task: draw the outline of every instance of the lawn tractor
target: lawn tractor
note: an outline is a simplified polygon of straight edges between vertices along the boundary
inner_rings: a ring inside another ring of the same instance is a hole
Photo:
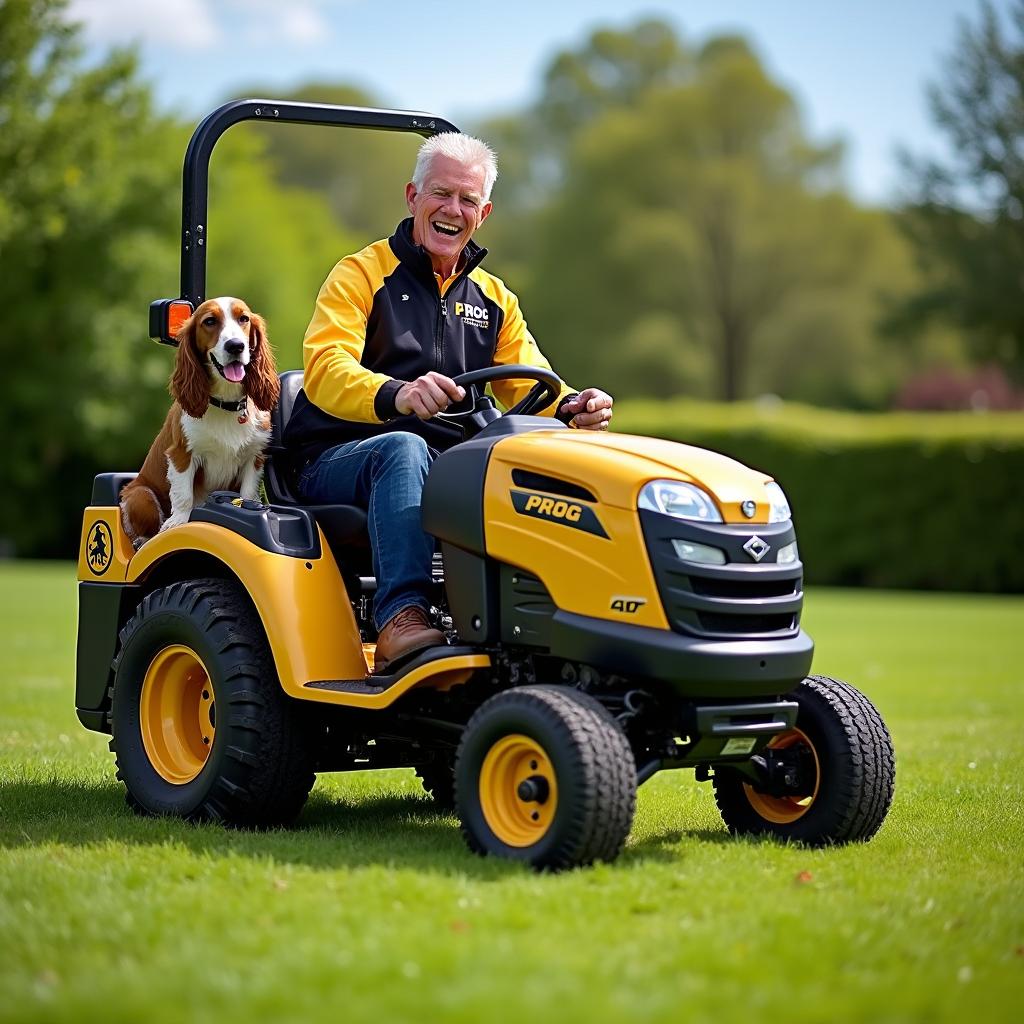
[[[772,478],[719,454],[659,439],[576,430],[538,414],[558,396],[558,377],[534,366],[494,366],[457,377],[468,397],[449,413],[463,440],[432,462],[422,504],[423,527],[437,539],[432,616],[448,643],[417,653],[386,675],[374,675],[373,579],[363,508],[306,504],[296,498],[281,437],[303,379],[299,371],[284,372],[265,477],[266,504],[216,491],[189,518],[135,549],[121,526],[117,497],[132,473],[98,475],[81,534],[76,705],[83,725],[109,735],[129,804],[140,812],[248,826],[288,825],[300,813],[318,772],[412,767],[442,812],[455,813],[470,849],[556,870],[617,857],[630,831],[638,786],[662,769],[692,768],[700,781],[710,781],[724,823],[731,832],[821,845],[869,839],[883,823],[893,793],[894,755],[888,731],[872,703],[849,684],[810,672],[813,644],[800,627],[803,571],[787,499]],[[455,128],[432,115],[248,99],[219,107],[196,129],[185,159],[181,297],[151,306],[151,334],[173,344],[175,321],[205,299],[206,191],[210,152],[222,131],[241,120],[271,120],[431,134]],[[524,400],[502,414],[485,389],[500,377],[536,382]]]

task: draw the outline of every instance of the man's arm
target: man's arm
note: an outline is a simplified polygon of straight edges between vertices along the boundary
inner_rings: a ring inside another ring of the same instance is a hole
[[[378,423],[387,417],[381,412],[390,391],[396,390],[396,382],[386,375],[372,372],[361,364],[368,321],[376,288],[365,261],[356,257],[348,257],[337,264],[320,289],[312,319],[307,329],[303,345],[304,376],[303,387],[311,402],[329,414],[350,421]]]
[[[330,414],[349,421],[378,423],[399,415],[414,414],[425,420],[445,409],[450,402],[462,399],[465,393],[442,374],[430,372],[409,383],[370,371],[360,362],[365,344],[367,326],[375,293],[381,286],[374,263],[364,256],[348,257],[337,264],[320,290],[313,317],[304,338],[304,389],[312,403]]]

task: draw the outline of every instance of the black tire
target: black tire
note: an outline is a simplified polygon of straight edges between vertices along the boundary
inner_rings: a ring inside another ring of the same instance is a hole
[[[416,773],[422,784],[424,791],[431,797],[436,808],[449,814],[455,811],[454,756],[437,752],[434,761],[416,767]]]
[[[148,594],[120,633],[114,672],[111,750],[115,753],[119,779],[126,785],[128,804],[140,813],[178,816],[192,821],[212,820],[240,826],[263,827],[290,823],[299,813],[314,782],[313,763],[315,736],[307,711],[282,692],[260,619],[243,589],[233,581],[202,579],[174,584]],[[169,693],[182,675],[164,667],[175,660],[193,668],[183,686],[192,688],[173,706],[183,708],[181,726],[158,727],[159,717],[152,714],[158,685]],[[208,752],[203,762],[192,724],[196,677],[202,690],[199,718],[209,702],[209,728],[201,726]],[[164,741],[167,727],[182,740],[177,758],[173,744]],[[143,722],[148,723],[148,737],[143,736]],[[152,689],[143,696],[147,678]]]
[[[820,675],[806,678],[789,697],[800,703],[795,730],[781,739],[804,749],[808,765],[806,793],[801,801],[792,796],[776,801],[748,784],[750,780],[724,766],[716,766],[713,783],[716,802],[725,824],[733,834],[768,835],[818,846],[867,840],[876,833],[885,819],[894,792],[895,756],[890,735],[877,709],[863,694],[845,682]]]
[[[563,686],[532,686],[508,690],[491,698],[474,713],[465,730],[457,754],[455,773],[456,806],[466,841],[472,851],[526,861],[538,868],[559,870],[616,858],[624,846],[635,812],[637,781],[634,758],[627,739],[612,716],[594,698]],[[522,798],[515,764],[545,780],[536,800]],[[512,832],[501,824],[497,812],[512,816]],[[513,752],[509,745],[522,744],[522,751],[540,751],[537,761],[531,753]],[[507,761],[510,766],[503,774],[498,768]],[[510,750],[504,762],[500,751]]]

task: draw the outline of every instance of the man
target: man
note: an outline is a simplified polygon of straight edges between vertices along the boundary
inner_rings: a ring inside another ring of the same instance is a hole
[[[451,377],[494,364],[527,364],[550,368],[527,328],[515,295],[479,266],[487,252],[471,240],[491,211],[490,192],[497,174],[495,155],[481,140],[446,132],[424,142],[405,196],[410,215],[392,235],[337,263],[322,287],[304,341],[304,391],[299,394],[283,440],[302,457],[297,489],[306,502],[355,504],[366,508],[377,588],[373,615],[378,634],[374,671],[380,674],[410,653],[445,641],[428,617],[433,541],[420,527],[421,494],[432,456],[458,442],[460,434],[434,416],[465,396]],[[566,386],[547,412],[580,429],[606,429],[612,416],[612,397],[594,387],[577,394]],[[533,381],[504,381],[493,384],[497,398],[509,407],[525,395]]]

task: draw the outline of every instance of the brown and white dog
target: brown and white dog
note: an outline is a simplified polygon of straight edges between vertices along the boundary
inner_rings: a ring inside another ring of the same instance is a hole
[[[136,549],[160,531],[188,521],[191,509],[213,490],[238,490],[243,498],[257,499],[265,447],[270,435],[270,412],[279,399],[279,382],[263,319],[237,298],[223,297],[202,302],[179,331],[176,363],[169,389],[174,401],[161,430],[150,449],[139,475],[122,489],[120,503],[123,526]]]

